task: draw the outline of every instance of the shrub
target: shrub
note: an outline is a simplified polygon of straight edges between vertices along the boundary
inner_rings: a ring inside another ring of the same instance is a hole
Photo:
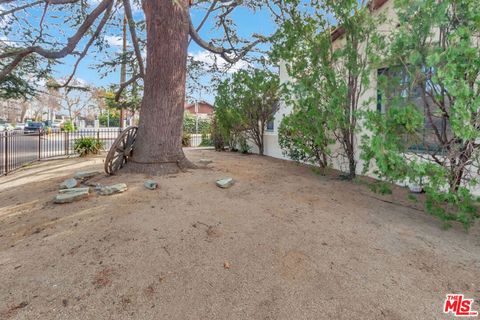
[[[213,143],[211,139],[208,135],[209,134],[202,133],[201,138],[201,144],[200,142],[199,146],[204,147],[208,147],[213,146]]]
[[[225,141],[221,131],[220,130],[216,117],[212,119],[211,138],[216,151],[224,151],[225,145]]]
[[[249,143],[244,135],[241,135],[238,140],[240,151],[240,152],[244,154],[248,154],[251,150],[251,146],[247,144]]]
[[[185,132],[183,132],[182,139],[182,146],[185,147],[190,147],[191,145],[191,135],[189,133]]]
[[[322,168],[326,168],[329,162],[330,154],[329,144],[335,141],[329,137],[328,130],[325,123],[321,121],[325,115],[316,108],[312,108],[309,112],[296,112],[284,117],[279,128],[279,144],[283,151],[284,155],[289,156],[293,161],[303,162],[320,166]]]
[[[86,156],[90,154],[98,154],[101,150],[103,147],[103,142],[95,138],[91,137],[83,137],[76,139],[74,145],[74,151],[80,155],[81,157]]]
[[[65,122],[64,125],[63,129],[67,132],[73,132],[75,131],[75,127],[72,121],[70,120],[69,120]]]

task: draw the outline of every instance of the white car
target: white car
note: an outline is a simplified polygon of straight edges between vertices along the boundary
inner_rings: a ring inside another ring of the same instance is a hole
[[[60,122],[54,121],[53,123],[52,121],[51,128],[54,129],[60,129],[62,124],[62,122]]]
[[[23,130],[25,127],[25,123],[16,123],[15,130]]]
[[[7,123],[3,124],[3,125],[6,131],[10,131],[14,130],[14,128],[10,123]]]

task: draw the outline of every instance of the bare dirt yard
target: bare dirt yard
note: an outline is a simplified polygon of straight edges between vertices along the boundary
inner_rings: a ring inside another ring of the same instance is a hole
[[[476,300],[474,308],[480,310],[480,228],[478,224],[466,234],[458,224],[446,232],[438,220],[416,209],[401,190],[395,196],[374,194],[364,184],[342,181],[334,175],[322,176],[314,174],[311,169],[293,163],[260,156],[199,150],[186,153],[190,159],[210,158],[215,161],[207,168],[156,178],[161,188],[151,191],[143,188],[144,175],[101,176],[94,181],[104,184],[126,182],[129,188],[125,193],[108,196],[93,195],[79,202],[61,205],[53,204],[52,200],[61,182],[79,170],[103,169],[103,157],[42,162],[0,179],[0,319],[365,319],[453,319],[441,313],[446,293],[461,293]],[[231,176],[238,182],[228,190],[215,187],[215,179]]]

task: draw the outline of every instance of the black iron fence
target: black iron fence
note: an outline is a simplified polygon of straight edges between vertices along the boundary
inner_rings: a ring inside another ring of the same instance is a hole
[[[76,140],[83,137],[91,137],[102,141],[104,150],[109,150],[111,145],[121,131],[120,128],[99,128],[95,129],[80,129],[74,132],[69,132],[57,130],[41,134],[25,134],[21,131],[16,131],[0,132],[0,175],[5,175],[12,171],[37,160],[74,155],[74,145]]]
[[[89,137],[97,139],[103,143],[103,150],[108,151],[114,141],[121,132],[120,128],[89,128],[85,129],[79,129],[74,132],[68,132],[59,130],[55,130],[40,134],[26,134],[20,130],[0,132],[0,175],[5,175],[12,171],[39,160],[60,157],[71,156],[75,155],[74,146],[76,140],[80,138]],[[195,134],[188,133],[184,135],[184,147],[207,147],[213,145],[211,141],[210,134]]]

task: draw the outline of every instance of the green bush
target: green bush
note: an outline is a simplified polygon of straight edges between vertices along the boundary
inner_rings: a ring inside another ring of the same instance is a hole
[[[320,168],[324,168],[328,167],[331,151],[328,145],[335,143],[331,137],[332,133],[328,130],[326,122],[327,116],[327,112],[322,112],[316,108],[302,108],[301,113],[297,110],[293,113],[283,118],[279,128],[279,144],[282,149],[284,154],[293,160],[299,162],[303,162],[320,166]]]
[[[247,144],[249,143],[244,135],[241,135],[238,141],[239,143],[240,152],[244,154],[248,154],[251,150],[251,146]]]
[[[198,145],[201,147],[210,147],[214,145],[212,140],[208,135],[208,134],[203,133],[201,136],[201,143]]]
[[[69,120],[64,123],[64,128],[63,126],[64,131],[69,132],[74,132],[75,130],[75,126],[71,120]]]
[[[211,138],[212,141],[216,151],[224,151],[225,147],[225,141],[221,131],[219,127],[216,117],[212,119]]]
[[[86,156],[90,154],[98,154],[101,150],[103,147],[103,142],[95,138],[91,137],[83,137],[76,139],[74,145],[74,151],[80,155],[81,157]]]
[[[191,134],[187,133],[188,132],[183,132],[182,139],[182,146],[185,147],[190,147],[191,145]]]

